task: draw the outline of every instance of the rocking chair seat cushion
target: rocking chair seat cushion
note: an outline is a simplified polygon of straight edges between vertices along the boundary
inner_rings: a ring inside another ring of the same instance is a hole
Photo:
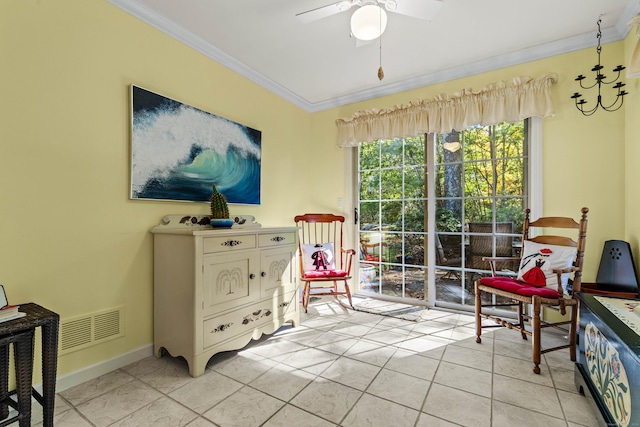
[[[548,287],[535,287],[517,279],[506,277],[484,277],[479,280],[481,284],[505,291],[528,297],[530,296],[537,295],[543,298],[548,298],[552,299],[560,297],[557,291]]]
[[[343,270],[312,270],[304,272],[304,278],[318,278],[343,277],[347,276],[347,272]]]

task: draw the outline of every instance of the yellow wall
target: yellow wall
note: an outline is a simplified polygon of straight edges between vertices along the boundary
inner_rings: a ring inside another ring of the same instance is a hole
[[[12,302],[35,301],[59,313],[65,318],[123,305],[126,309],[126,337],[60,357],[59,374],[70,373],[150,344],[152,340],[152,237],[148,230],[168,213],[207,214],[208,204],[143,201],[129,201],[129,87],[132,83],[262,131],[262,205],[255,207],[231,205],[231,214],[252,214],[264,225],[290,225],[296,213],[324,210],[338,211],[336,198],[345,197],[345,151],[336,147],[335,118],[348,117],[355,111],[375,107],[387,107],[468,87],[479,88],[520,75],[538,76],[548,72],[558,72],[561,80],[552,88],[557,116],[544,120],[544,214],[577,216],[581,206],[591,207],[585,279],[594,280],[604,240],[630,238],[637,248],[638,227],[633,225],[638,190],[623,184],[638,182],[636,138],[640,131],[631,121],[639,113],[637,80],[631,86],[626,111],[583,117],[572,105],[575,75],[588,71],[596,61],[594,48],[311,114],[280,98],[133,17],[104,0],[51,2],[38,0],[4,0],[0,2],[0,57],[3,63],[0,85],[0,281],[5,285]],[[621,62],[628,51],[629,40],[604,46],[602,55],[606,65]],[[314,191],[313,183],[323,178],[322,192]],[[331,159],[330,163],[318,162],[320,156]]]
[[[152,235],[148,232],[165,214],[208,214],[207,203],[129,201],[129,87],[132,83],[262,131],[262,204],[258,207],[231,205],[231,214],[252,214],[264,225],[293,225],[292,217],[304,209],[311,196],[297,175],[300,164],[310,150],[299,142],[309,140],[311,114],[284,100],[129,15],[106,1],[67,0],[60,2],[33,0],[3,0],[0,4],[0,56],[3,63],[0,84],[0,278],[12,302],[34,301],[57,312],[64,318],[125,305],[126,337],[60,357],[59,374],[68,373],[152,343]]]
[[[640,251],[640,224],[638,220],[640,209],[640,168],[640,127],[640,101],[638,101],[640,92],[640,78],[626,79],[626,88],[631,94],[632,99],[625,107],[625,172],[625,238],[630,244],[636,260],[636,266],[638,266],[638,255]],[[634,28],[626,38],[624,64],[629,63],[629,59],[638,40]]]

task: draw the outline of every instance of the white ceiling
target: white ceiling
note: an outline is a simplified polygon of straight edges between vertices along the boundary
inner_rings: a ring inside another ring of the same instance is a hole
[[[627,22],[640,11],[640,0],[445,0],[441,10],[431,22],[389,12],[387,28],[382,37],[382,51],[377,41],[358,48],[350,36],[349,19],[356,8],[306,24],[296,18],[296,14],[333,3],[326,0],[108,0],[117,6],[306,110],[312,112],[487,71],[597,45],[597,20],[601,16],[602,44],[624,39],[629,30]],[[385,75],[382,81],[378,81],[377,72],[380,63],[380,51]],[[607,63],[606,51],[603,47],[601,60],[607,69],[616,65]]]

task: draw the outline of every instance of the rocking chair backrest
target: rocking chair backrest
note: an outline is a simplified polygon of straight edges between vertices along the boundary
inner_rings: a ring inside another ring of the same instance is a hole
[[[322,213],[324,214],[309,214],[299,215],[294,218],[297,227],[299,227],[299,251],[303,250],[301,245],[321,243],[332,243],[335,252],[336,266],[337,269],[344,269],[344,258],[341,254],[343,247],[343,228],[346,217],[337,215]],[[300,260],[300,266],[302,272],[302,260]]]
[[[538,243],[573,247],[577,248],[576,258],[572,266],[580,268],[574,273],[573,284],[573,292],[580,292],[583,262],[586,240],[587,218],[588,208],[584,207],[581,211],[582,215],[579,222],[567,217],[541,217],[534,221],[530,221],[530,209],[526,209],[523,227],[523,244],[528,240]],[[535,231],[548,232],[552,229],[573,229],[578,230],[577,237],[577,241],[570,237],[546,234],[540,234],[530,233],[530,228],[535,228]],[[534,234],[534,238],[529,236]]]

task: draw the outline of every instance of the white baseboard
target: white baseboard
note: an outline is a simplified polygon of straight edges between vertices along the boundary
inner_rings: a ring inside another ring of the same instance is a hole
[[[56,381],[56,393],[63,391],[69,388],[98,377],[153,355],[153,345],[151,344],[113,358],[58,377]],[[42,384],[33,385],[41,393],[42,391]]]

